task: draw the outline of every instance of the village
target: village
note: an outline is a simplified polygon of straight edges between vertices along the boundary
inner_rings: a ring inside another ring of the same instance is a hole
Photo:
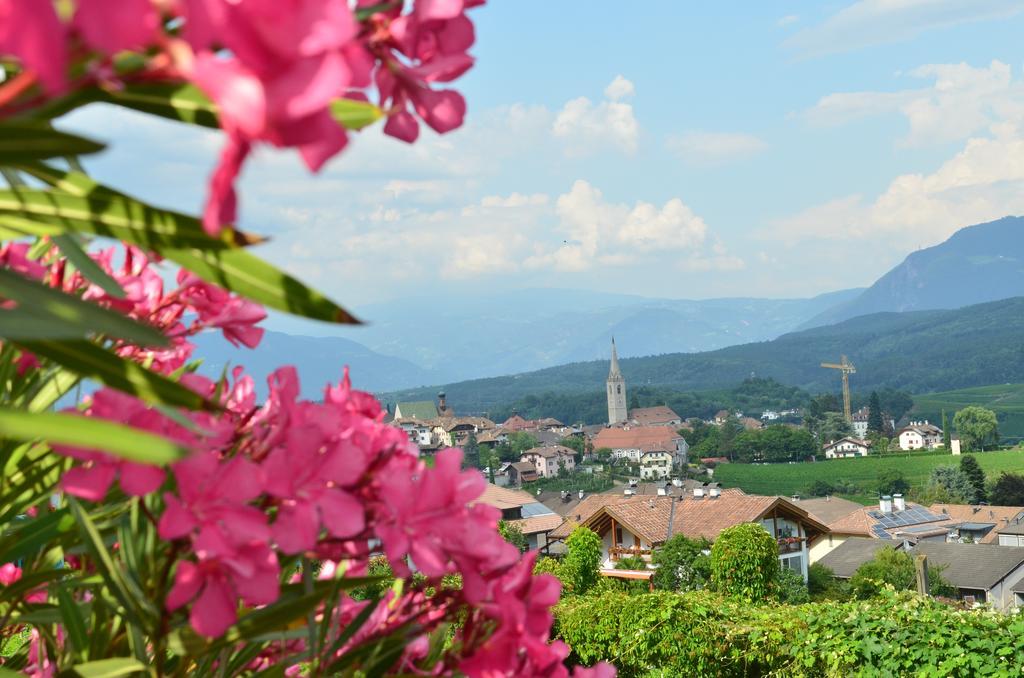
[[[730,460],[722,457],[692,458],[687,436],[697,427],[720,427],[729,422],[755,432],[798,414],[794,411],[765,411],[755,417],[723,410],[707,421],[684,418],[667,406],[627,408],[626,386],[613,339],[606,389],[609,421],[601,425],[568,424],[551,418],[529,420],[515,414],[499,424],[480,416],[458,416],[442,391],[436,401],[398,402],[389,417],[427,456],[446,446],[466,448],[467,464],[477,463],[490,482],[480,501],[501,510],[503,519],[523,534],[527,548],[555,557],[565,554],[567,539],[579,525],[594,531],[601,539],[601,575],[612,578],[651,581],[655,572],[654,553],[676,534],[711,544],[724,529],[745,523],[759,523],[777,542],[780,568],[795,572],[806,582],[813,564],[825,566],[837,580],[849,580],[885,546],[920,557],[939,571],[965,605],[987,605],[1006,612],[1024,606],[1024,506],[989,506],[984,502],[959,504],[939,501],[924,505],[908,501],[902,492],[880,494],[876,504],[868,506],[832,495],[814,497],[756,495],[715,482],[715,467]],[[951,456],[962,455],[959,437],[927,421],[908,420],[900,429],[889,415],[884,415],[894,448],[907,452],[948,449]],[[844,393],[851,435],[820,443],[817,461],[869,456],[872,450],[868,408],[850,412],[847,373],[843,371]]]

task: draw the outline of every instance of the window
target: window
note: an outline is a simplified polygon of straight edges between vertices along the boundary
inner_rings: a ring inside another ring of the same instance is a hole
[[[616,388],[616,393],[621,394],[621,385],[617,385]]]
[[[780,563],[782,568],[792,570],[802,575],[803,573],[802,556],[797,556],[784,558],[780,558]]]

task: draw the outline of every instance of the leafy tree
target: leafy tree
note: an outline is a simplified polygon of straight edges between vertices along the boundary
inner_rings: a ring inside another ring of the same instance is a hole
[[[909,411],[913,408],[914,402],[909,392],[888,388],[878,391],[881,408],[882,412],[887,412],[892,418],[898,421]]]
[[[811,564],[808,568],[808,578],[807,587],[810,595],[816,599],[823,599],[836,600],[845,598],[848,594],[844,589],[845,583],[836,579],[832,570],[819,562]]]
[[[629,408],[631,411],[640,408],[640,405],[636,391],[634,391],[630,399]]]
[[[711,542],[703,538],[695,540],[681,535],[675,535],[653,552],[652,563],[657,566],[653,580],[654,587],[661,589],[682,591],[705,588],[710,580],[710,556],[706,552],[711,549]]]
[[[800,604],[809,602],[810,598],[808,585],[803,580],[802,575],[794,570],[780,567],[775,585],[775,597],[780,603],[789,604]]]
[[[842,412],[842,406],[837,398],[833,393],[817,395],[811,400],[806,409],[805,416],[812,419],[822,419],[827,413],[834,412]]]
[[[830,412],[825,414],[817,428],[816,433],[817,440],[823,444],[840,439],[844,437],[852,435],[853,431],[851,425],[847,422],[842,414],[838,412]]]
[[[503,539],[509,543],[515,546],[522,552],[528,551],[528,541],[519,525],[501,519],[498,524],[498,530]]]
[[[479,469],[484,467],[483,461],[480,454],[480,448],[475,431],[470,430],[466,440],[462,447],[464,455],[464,465],[471,466]]]
[[[994,505],[1003,506],[1024,506],[1024,475],[1004,472],[1000,476],[993,487],[990,498],[990,503]]]
[[[988,409],[977,406],[968,406],[958,411],[954,416],[954,423],[965,451],[984,451],[986,447],[998,443],[999,438],[998,429],[998,421],[995,413]]]
[[[973,493],[969,498],[969,502],[976,504],[987,500],[987,496],[985,484],[985,474],[975,457],[969,454],[966,454],[960,457],[960,471],[966,477],[973,489]]]
[[[877,490],[881,495],[906,494],[910,489],[910,484],[900,470],[891,468],[887,468],[879,472],[877,479]]]
[[[884,422],[879,395],[876,391],[872,391],[870,395],[868,409],[869,407],[868,422],[867,430],[870,432],[882,433],[885,427]]]
[[[509,434],[507,442],[499,444],[495,449],[498,453],[501,461],[519,461],[521,457],[522,453],[537,446],[538,442],[537,438],[527,432],[517,431]]]
[[[559,441],[561,445],[573,450],[576,463],[581,463],[586,447],[586,441],[584,437],[576,436],[566,436]]]
[[[954,503],[966,503],[974,493],[975,489],[965,474],[957,466],[939,466],[934,468],[930,474],[928,486],[923,497],[933,502]]]
[[[768,599],[773,593],[779,572],[778,544],[759,523],[744,523],[723,530],[711,548],[711,575],[714,588],[727,595],[736,596],[748,601],[760,601]]]
[[[916,579],[914,559],[909,553],[889,547],[884,547],[877,552],[874,559],[860,566],[856,571],[850,581],[851,591],[856,598],[865,599],[875,596],[886,583],[898,590],[916,590]],[[952,595],[956,591],[941,577],[941,567],[929,566],[928,570],[929,592],[933,595]]]
[[[600,569],[602,546],[601,538],[594,532],[585,526],[577,526],[566,540],[567,553],[559,569],[560,577],[568,591],[577,595],[583,595],[597,583]]]
[[[943,445],[946,450],[952,450],[951,439],[951,432],[949,420],[945,408],[941,412],[941,424],[943,432]]]

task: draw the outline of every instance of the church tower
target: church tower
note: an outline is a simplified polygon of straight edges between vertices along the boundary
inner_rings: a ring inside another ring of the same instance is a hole
[[[626,395],[626,384],[620,370],[615,342],[613,337],[611,348],[611,364],[607,382],[608,423],[613,424],[624,423],[628,419]]]

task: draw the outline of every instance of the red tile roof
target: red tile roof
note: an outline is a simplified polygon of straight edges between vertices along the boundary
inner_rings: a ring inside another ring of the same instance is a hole
[[[675,450],[675,445],[674,441],[682,437],[673,426],[628,426],[620,428],[604,428],[593,439],[593,449],[607,448],[612,449],[636,449],[655,444],[667,446],[663,449]]]
[[[629,419],[642,426],[661,425],[668,424],[671,422],[681,421],[681,417],[669,407],[665,406],[654,406],[656,407],[636,408],[629,411]]]

